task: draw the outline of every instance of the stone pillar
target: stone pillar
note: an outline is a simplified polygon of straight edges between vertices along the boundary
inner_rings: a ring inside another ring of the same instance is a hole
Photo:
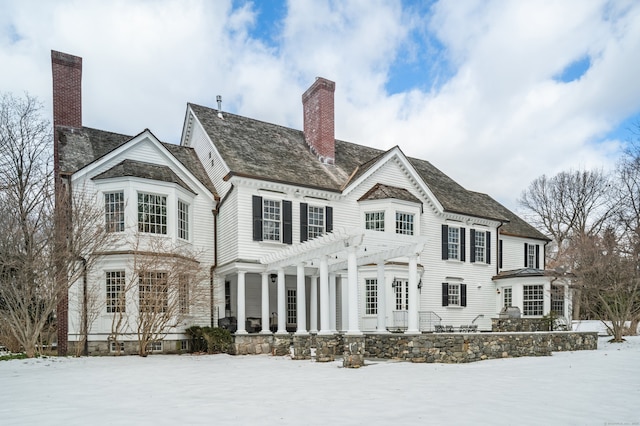
[[[377,264],[377,332],[386,332],[386,295],[385,276],[384,261],[382,261]]]
[[[296,334],[306,334],[308,333],[306,325],[306,306],[305,283],[304,264],[301,263],[297,265],[297,327]]]
[[[275,333],[274,337],[272,349],[272,355],[277,356],[283,356],[290,355],[290,351],[292,340],[290,334],[286,333]]]
[[[336,294],[337,289],[336,286],[336,274],[329,274],[329,301],[330,307],[329,305],[330,325],[330,329],[332,333],[336,333],[337,331],[336,318],[337,320],[336,305],[336,299],[337,301]]]
[[[350,368],[358,368],[364,366],[365,339],[364,336],[356,336],[348,334],[344,336],[344,348],[343,367]]]
[[[360,335],[362,334],[359,329],[358,306],[358,270],[356,252],[356,247],[348,247],[348,298],[349,296],[348,304],[349,308],[348,317],[348,327],[347,334],[354,335]]]
[[[277,303],[278,325],[277,334],[286,334],[286,305],[285,282],[285,276],[283,268],[278,268],[277,273],[278,277],[277,278]]]
[[[418,323],[418,287],[417,270],[417,254],[412,254],[409,258],[408,285],[409,289],[408,290],[408,327],[405,333],[408,334],[419,334]]]
[[[310,280],[310,304],[309,308],[310,314],[310,327],[309,332],[314,334],[318,334],[317,318],[318,320],[318,302],[317,298],[318,290],[317,286],[318,280],[318,275],[313,275]]]
[[[320,260],[320,325],[321,323],[320,334],[331,334],[330,323],[329,294],[329,284],[328,263],[328,259],[326,256],[322,256]]]
[[[261,274],[262,282],[261,295],[262,307],[261,305],[262,313],[262,325],[261,334],[270,334],[269,323],[270,316],[269,309],[269,275],[266,271]]]
[[[311,358],[311,344],[312,336],[308,334],[299,334],[296,332],[293,337],[293,352],[292,359],[297,360],[305,360]]]
[[[334,361],[337,353],[338,353],[339,339],[340,336],[334,335],[325,335],[319,334],[316,338],[316,353],[315,357],[317,362],[329,362]]]
[[[239,271],[237,275],[237,329],[236,334],[247,334],[246,327],[246,321],[245,306],[246,302],[245,291],[245,279],[246,271]]]

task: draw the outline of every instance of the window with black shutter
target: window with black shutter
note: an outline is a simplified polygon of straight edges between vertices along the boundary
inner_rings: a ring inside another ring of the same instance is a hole
[[[252,206],[253,228],[253,241],[263,241],[262,213],[262,197],[253,195],[252,200]]]

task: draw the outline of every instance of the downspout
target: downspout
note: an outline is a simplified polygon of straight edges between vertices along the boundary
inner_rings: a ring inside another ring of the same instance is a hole
[[[214,292],[215,282],[214,278],[215,274],[215,270],[217,266],[218,260],[218,214],[220,205],[220,201],[217,197],[215,201],[216,203],[215,207],[212,211],[213,216],[214,238],[214,261],[210,269],[210,327],[214,327],[216,319],[215,314]]]
[[[496,276],[498,276],[500,271],[500,258],[502,254],[500,250],[500,229],[504,224],[504,222],[500,222],[496,229],[496,256],[497,254],[496,263]]]
[[[87,260],[83,257],[78,257],[82,263],[83,289],[83,313],[82,324],[84,335],[83,355],[88,356],[88,306],[88,296],[87,273]]]

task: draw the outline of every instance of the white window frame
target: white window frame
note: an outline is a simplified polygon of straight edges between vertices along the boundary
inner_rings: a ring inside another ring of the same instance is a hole
[[[117,353],[118,351],[116,347],[116,343],[117,343],[120,349],[119,352],[122,353],[124,352],[124,342],[109,341],[109,349],[110,353]]]
[[[180,199],[178,199],[177,206],[178,233],[178,238],[183,239],[181,240],[189,241],[189,210],[190,204]]]
[[[449,282],[447,288],[447,293],[448,307],[461,307],[461,287],[460,283],[453,283]]]
[[[297,325],[297,289],[287,289],[287,314],[286,312],[287,318],[287,325],[292,326]]]
[[[541,284],[523,285],[523,316],[542,316],[544,313],[544,286]]]
[[[551,284],[551,311],[556,313],[557,315],[564,316],[565,300],[565,296],[566,290],[565,286],[559,285],[555,285]]]
[[[475,262],[480,263],[487,263],[486,254],[486,248],[487,244],[486,231],[482,230],[474,230],[475,238],[474,244],[475,248]],[[481,244],[478,243],[481,242]]]
[[[529,244],[527,247],[527,252],[528,250],[527,257],[528,263],[527,267],[530,268],[535,268],[536,250],[536,245],[534,244]]]
[[[513,291],[512,287],[506,287],[502,289],[503,293],[503,307],[512,307],[513,305]]]
[[[143,233],[163,235],[167,235],[168,231],[168,219],[167,204],[168,198],[166,194],[158,194],[142,191],[138,191],[137,197],[138,230]]]
[[[190,312],[190,301],[189,297],[190,293],[190,282],[188,274],[181,274],[178,279],[178,310],[180,314],[184,315],[188,315]]]
[[[126,298],[125,294],[126,280],[126,274],[124,270],[118,270],[114,271],[105,271],[106,302],[106,313],[122,313],[126,312]]]
[[[263,198],[262,203],[262,207],[263,241],[280,242],[282,241],[282,201],[273,199]]]
[[[307,208],[307,219],[308,239],[316,238],[324,234],[326,221],[325,214],[325,208],[320,206],[308,205]]]
[[[167,313],[169,306],[168,272],[163,271],[142,271],[139,275],[139,312]]]
[[[396,222],[395,231],[397,234],[408,235],[414,235],[414,230],[415,216],[413,213],[409,213],[400,211],[396,211],[395,216]]]
[[[104,192],[105,214],[105,228],[106,232],[123,232],[125,228],[125,205],[124,190]]]
[[[378,293],[377,295],[378,283],[377,285],[378,280],[375,278],[371,279],[367,278],[369,279],[365,279],[365,315],[377,315],[378,311]]]
[[[365,212],[365,229],[369,230],[373,230],[383,232],[385,231],[385,211],[375,211]]]
[[[453,226],[448,226],[447,239],[448,245],[447,243],[448,257],[449,260],[460,260],[460,247],[461,243],[460,236],[460,228]]]
[[[394,305],[396,311],[408,311],[409,305],[409,299],[408,295],[409,291],[408,284],[408,279],[396,279],[394,282],[394,292],[395,300]]]
[[[162,352],[163,350],[163,341],[159,340],[155,341],[151,341],[147,343],[147,347],[146,348],[148,352]]]

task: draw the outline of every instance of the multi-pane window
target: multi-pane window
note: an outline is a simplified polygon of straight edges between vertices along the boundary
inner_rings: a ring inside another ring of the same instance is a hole
[[[526,316],[538,316],[543,315],[543,285],[525,285],[523,288],[523,314]]]
[[[503,306],[506,307],[511,307],[513,302],[512,293],[512,289],[513,288],[509,287],[503,289]]]
[[[448,259],[459,259],[460,235],[460,230],[459,228],[448,226]]]
[[[408,213],[396,212],[396,234],[413,235],[414,233],[414,215]]]
[[[475,262],[486,262],[485,256],[486,258],[486,234],[484,231],[480,231],[476,230],[475,233]]]
[[[112,341],[110,343],[110,352],[115,353],[120,353],[124,352],[124,342],[120,342]]]
[[[163,342],[161,341],[152,341],[147,344],[147,351],[152,352],[162,352],[163,348]]]
[[[140,232],[160,234],[167,234],[167,197],[162,195],[157,195],[145,193],[138,193],[138,228]]]
[[[107,232],[120,232],[124,231],[124,192],[112,192],[104,194],[105,200],[105,224]]]
[[[186,315],[189,314],[189,277],[185,274],[181,274],[178,280],[178,302],[179,310],[180,314]]]
[[[526,266],[530,268],[535,268],[536,262],[535,263],[536,255],[536,245],[530,244],[527,247],[527,264]]]
[[[365,315],[377,315],[377,279],[365,279],[365,291],[366,295],[365,300]]]
[[[168,285],[166,272],[150,271],[144,271],[139,274],[139,308],[141,312],[163,313],[168,310]]]
[[[325,210],[323,207],[312,206],[308,206],[308,238],[311,239],[319,236],[323,234],[325,229],[325,220],[324,216]]]
[[[297,322],[297,291],[293,289],[289,289],[287,292],[287,325],[295,325]]]
[[[408,310],[408,280],[397,280],[394,282],[395,296],[395,310]]]
[[[106,303],[107,313],[125,312],[125,271],[106,271]]]
[[[263,240],[270,241],[281,241],[281,205],[280,201],[265,199],[263,201]]]
[[[562,286],[552,285],[551,290],[551,311],[555,313],[560,316],[564,316],[564,307],[565,287]]]
[[[365,227],[367,230],[384,231],[385,229],[385,216],[384,211],[377,212],[365,212]]]
[[[459,284],[455,284],[449,283],[448,288],[448,306],[460,306],[460,286]]]
[[[181,200],[178,200],[178,237],[184,240],[189,240],[189,205]]]

